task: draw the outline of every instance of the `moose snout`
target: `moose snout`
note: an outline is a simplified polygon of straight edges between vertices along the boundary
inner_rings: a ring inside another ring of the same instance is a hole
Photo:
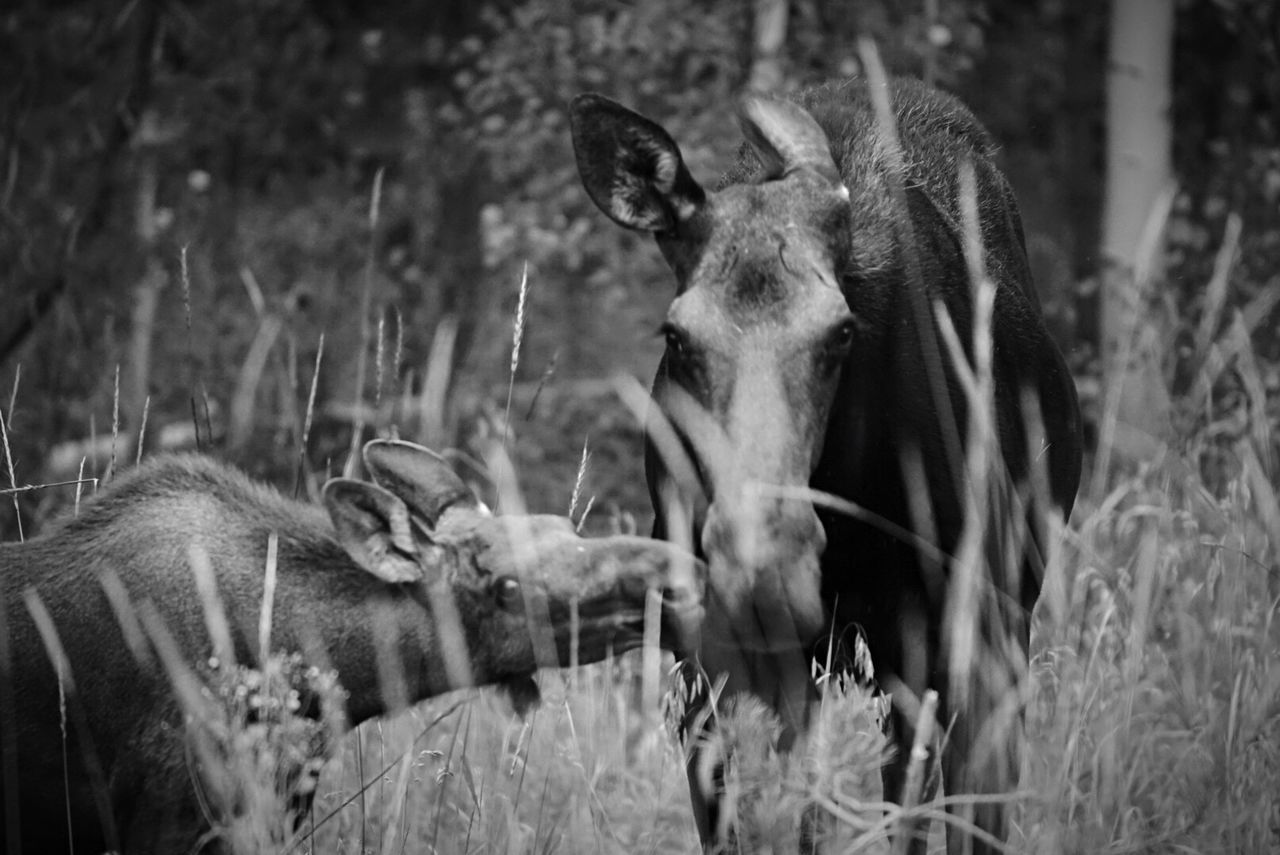
[[[708,608],[734,627],[734,633],[746,646],[770,648],[803,644],[820,633],[826,620],[821,600],[820,558],[826,544],[825,532],[811,504],[796,499],[745,498],[730,502],[713,503],[702,532],[702,547],[709,563]]]
[[[648,590],[657,589],[664,593],[664,598],[682,602],[696,602],[701,600],[707,577],[707,565],[687,550],[672,544],[643,537],[615,536],[598,542],[604,547],[590,571],[592,576],[604,583],[617,585],[626,596],[643,597]]]
[[[659,596],[664,644],[687,650],[696,637],[703,615],[703,600],[708,574],[707,564],[686,550],[669,543],[641,537],[617,536],[596,542],[602,546],[584,581],[588,587],[600,592],[611,591],[610,600],[643,610],[650,597]]]
[[[788,498],[749,498],[736,501],[718,501],[710,508],[702,536],[703,551],[707,556],[719,555],[735,565],[750,569],[777,565],[809,553],[820,555],[826,546],[825,532],[810,502]]]

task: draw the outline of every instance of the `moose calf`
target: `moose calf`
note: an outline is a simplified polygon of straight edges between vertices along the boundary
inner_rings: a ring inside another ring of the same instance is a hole
[[[492,517],[441,458],[409,442],[373,441],[364,448],[364,461],[376,484],[336,478],[324,485],[324,509],[288,499],[208,457],[174,456],[153,459],[86,503],[78,514],[29,542],[0,544],[0,694],[10,698],[0,705],[0,841],[29,853],[191,851],[205,823],[196,800],[180,706],[162,669],[130,651],[136,644],[103,587],[118,578],[133,603],[160,617],[187,664],[210,656],[206,618],[189,557],[193,548],[207,554],[240,661],[253,660],[270,534],[279,541],[271,643],[275,649],[297,650],[319,641],[348,696],[346,714],[350,726],[399,706],[466,685],[509,683],[525,687],[540,664],[568,664],[575,643],[579,662],[591,662],[641,644],[647,592],[663,592],[662,643],[676,645],[699,619],[701,568],[690,554],[663,543],[635,537],[579,538],[569,520],[555,516]],[[62,675],[46,652],[31,591],[47,611],[65,656]],[[379,684],[379,657],[389,650],[403,667],[403,692]],[[65,693],[68,725],[63,732],[59,697]]]

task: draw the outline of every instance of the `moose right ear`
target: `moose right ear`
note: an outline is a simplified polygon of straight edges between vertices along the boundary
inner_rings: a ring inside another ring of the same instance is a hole
[[[335,478],[326,483],[323,489],[323,499],[337,533],[338,540],[353,560],[364,569],[385,582],[394,583],[433,581],[429,562],[421,561],[421,549],[415,536],[409,510],[403,502],[389,491],[375,485],[351,479]]]
[[[799,169],[807,169],[822,177],[847,197],[848,192],[843,186],[839,170],[834,161],[826,134],[814,118],[798,104],[776,97],[759,93],[749,93],[740,99],[738,107],[739,124],[746,140],[764,168],[764,174],[767,179],[781,178]]]
[[[706,199],[704,190],[692,177],[675,142],[661,126],[609,99],[595,94],[583,94],[574,98],[570,106],[571,131],[579,174],[590,198],[606,215],[627,228],[658,233],[670,232],[693,215]]]
[[[428,525],[434,527],[445,510],[451,507],[458,507],[479,510],[479,500],[443,458],[423,446],[399,440],[378,439],[366,443],[363,450],[363,458],[367,470],[377,484],[389,491],[401,500]]]

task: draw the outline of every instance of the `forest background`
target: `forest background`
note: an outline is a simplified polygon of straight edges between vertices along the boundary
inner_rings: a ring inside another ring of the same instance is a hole
[[[573,94],[598,90],[668,127],[700,181],[711,184],[738,147],[734,97],[749,84],[780,91],[862,71],[869,39],[889,71],[923,77],[964,100],[991,131],[1022,208],[1031,265],[1050,328],[1074,371],[1087,424],[1086,478],[1037,617],[1028,723],[1031,744],[1014,844],[1021,852],[1275,851],[1280,844],[1280,595],[1280,466],[1280,4],[1270,0],[645,0],[441,0],[413,5],[382,0],[33,0],[0,8],[0,418],[4,444],[0,538],[30,537],[77,492],[63,481],[100,474],[162,449],[201,448],[291,490],[309,491],[344,465],[361,438],[390,432],[446,450],[480,489],[490,489],[480,452],[505,435],[526,503],[536,511],[575,512],[590,532],[649,528],[639,421],[618,395],[620,375],[648,381],[662,347],[656,331],[673,287],[651,240],[615,227],[587,200],[576,175],[565,109]],[[610,670],[575,676],[531,724],[472,705],[446,728],[431,707],[364,729],[327,776],[319,802],[343,811],[315,851],[362,851],[375,826],[386,851],[462,837],[456,851],[696,851],[680,762],[653,717]],[[371,786],[360,756],[405,758],[398,786]],[[862,756],[875,791],[877,753]],[[795,799],[769,802],[794,820]],[[883,827],[866,844],[883,852]]]
[[[284,0],[210,3],[125,2],[22,3],[0,17],[0,356],[8,440],[18,484],[70,478],[86,455],[98,468],[134,454],[140,431],[147,449],[201,446],[269,478],[287,474],[299,448],[314,365],[325,336],[306,455],[313,471],[342,463],[356,426],[371,434],[391,426],[431,446],[463,448],[502,424],[519,288],[528,269],[524,329],[509,423],[519,470],[533,507],[565,510],[584,443],[592,456],[584,488],[601,516],[645,515],[636,420],[617,400],[610,378],[622,371],[646,380],[661,348],[654,333],[673,286],[648,238],[612,227],[588,201],[575,175],[565,103],[581,90],[601,91],[665,123],[704,182],[730,162],[739,139],[731,105],[748,82],[782,91],[862,70],[857,39],[873,38],[889,71],[924,76],[962,98],[991,129],[1022,206],[1030,258],[1050,326],[1077,375],[1091,424],[1099,407],[1100,289],[1112,260],[1105,255],[1108,53],[1116,12],[1104,2],[989,0],[740,2],[736,0],[400,3]],[[1273,311],[1280,256],[1280,86],[1276,6],[1266,0],[1129,1],[1168,18],[1165,30],[1139,17],[1133,37],[1164,39],[1173,74],[1154,97],[1171,107],[1165,132],[1139,149],[1169,152],[1176,187],[1158,277],[1138,298],[1150,311],[1173,397],[1195,379],[1183,367],[1208,298],[1216,326],[1244,306],[1272,421],[1280,346]],[[23,494],[20,511],[32,529],[68,491]],[[1220,299],[1205,295],[1223,241],[1237,249]],[[1230,454],[1205,456],[1219,488],[1231,478]],[[0,528],[16,531],[11,507]]]

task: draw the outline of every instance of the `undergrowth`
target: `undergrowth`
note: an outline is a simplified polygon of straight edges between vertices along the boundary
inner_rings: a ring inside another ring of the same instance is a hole
[[[1178,424],[1183,434],[1149,445],[1141,460],[1119,454],[1083,485],[1072,519],[1058,534],[1033,627],[1021,786],[1008,796],[1014,822],[1009,851],[1033,853],[1158,852],[1280,852],[1280,664],[1274,655],[1278,640],[1280,508],[1274,491],[1269,393],[1235,324],[1233,343],[1201,343],[1203,377]],[[208,676],[204,699],[221,699],[224,713],[210,712],[216,751],[226,755],[229,799],[261,813],[267,835],[221,834],[243,853],[673,853],[699,850],[688,801],[685,752],[668,734],[651,693],[654,657],[635,653],[592,666],[542,674],[542,704],[521,717],[496,690],[469,690],[429,701],[400,716],[368,722],[333,748],[298,716],[313,711],[271,691],[294,684],[247,670]],[[749,698],[725,699],[714,755],[725,759],[742,851],[796,851],[801,835],[819,836],[833,852],[887,852],[898,808],[886,802],[877,773],[886,753],[883,700],[862,687],[828,686],[809,741],[790,756],[777,750],[779,725],[764,705]],[[629,498],[640,492],[631,469],[618,477],[599,452],[587,492]],[[586,408],[555,404],[585,423],[591,414],[625,424],[625,407],[595,400]],[[1234,377],[1240,426],[1232,431],[1212,390]],[[631,528],[640,508],[614,508],[591,519],[593,529]],[[932,819],[931,852],[942,847],[943,800],[912,807],[913,815]],[[565,471],[556,492],[578,496],[593,447],[589,439],[576,480]],[[316,782],[305,757],[334,753]],[[563,453],[578,458],[581,439],[577,422]],[[522,460],[521,438],[512,435],[513,456]],[[501,418],[503,437],[512,416],[509,406]],[[312,673],[296,662],[289,674]]]
[[[1280,848],[1280,665],[1275,660],[1278,592],[1272,539],[1255,510],[1256,498],[1238,484],[1216,500],[1172,456],[1137,465],[1101,496],[1084,496],[1036,615],[1022,784],[1010,797],[1015,819],[1010,851],[1034,853],[1165,852],[1264,853]],[[312,819],[325,818],[301,851],[342,853],[420,851],[451,853],[697,852],[697,838],[688,807],[683,752],[667,733],[656,711],[639,707],[640,656],[629,654],[611,662],[542,676],[544,702],[522,720],[495,690],[482,690],[462,705],[455,695],[422,704],[409,714],[364,726],[345,742],[320,779]],[[721,716],[721,749],[733,757],[727,786],[734,795],[742,851],[792,851],[814,804],[832,852],[888,852],[890,825],[877,771],[888,747],[880,728],[884,702],[861,688],[828,690],[808,752],[787,762],[775,749],[778,723],[761,703],[736,698]],[[934,820],[931,851],[941,851],[941,802],[916,809]]]

